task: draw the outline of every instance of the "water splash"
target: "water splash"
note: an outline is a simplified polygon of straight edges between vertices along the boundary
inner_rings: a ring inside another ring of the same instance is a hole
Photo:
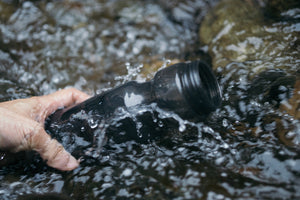
[[[126,74],[121,76],[116,76],[114,79],[117,81],[121,81],[116,85],[121,85],[127,82],[133,80],[140,81],[142,82],[146,80],[140,76],[141,68],[142,70],[143,66],[142,64],[133,66],[128,62],[126,63],[125,64],[127,72]]]

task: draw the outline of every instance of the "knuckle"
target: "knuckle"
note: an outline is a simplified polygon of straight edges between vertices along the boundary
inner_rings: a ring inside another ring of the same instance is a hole
[[[32,107],[31,114],[31,118],[36,121],[39,122],[43,121],[43,117],[45,114],[45,109],[43,109],[42,104],[41,98],[39,97],[31,97],[30,100],[33,106]]]
[[[55,149],[54,148],[53,153],[50,157],[51,160],[55,160],[60,155],[64,152],[64,149],[62,145],[57,145]]]

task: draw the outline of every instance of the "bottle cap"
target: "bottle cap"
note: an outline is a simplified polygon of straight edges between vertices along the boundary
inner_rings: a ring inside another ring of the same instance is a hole
[[[218,82],[211,69],[208,65],[200,61],[194,61],[189,63],[184,63],[187,65],[183,69],[183,73],[181,73],[180,80],[183,94],[186,101],[197,114],[207,114],[217,109],[220,105],[222,100],[220,88]]]

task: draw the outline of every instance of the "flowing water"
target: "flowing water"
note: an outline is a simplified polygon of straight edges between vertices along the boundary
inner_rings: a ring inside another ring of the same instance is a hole
[[[110,123],[117,123],[122,117],[130,115],[135,121],[138,134],[142,124],[135,118],[146,112],[151,114],[151,119],[161,129],[162,136],[147,143],[140,143],[133,141],[116,142],[113,140],[105,141],[105,132],[108,126],[106,122],[89,121],[91,128],[98,127],[94,133],[98,141],[92,145],[77,137],[68,134],[60,140],[67,149],[83,159],[80,167],[70,172],[61,172],[48,167],[37,154],[30,152],[14,154],[0,153],[0,161],[9,163],[0,167],[0,199],[153,199],[300,199],[300,132],[299,111],[299,34],[299,7],[282,12],[283,20],[276,18],[274,23],[265,29],[271,32],[281,27],[285,31],[284,39],[292,38],[290,43],[293,51],[278,54],[275,61],[269,58],[283,45],[278,37],[265,35],[261,38],[268,38],[274,50],[266,57],[264,53],[264,45],[257,48],[260,52],[255,61],[252,58],[242,62],[232,61],[223,66],[213,66],[223,92],[223,105],[203,122],[197,123],[184,120],[174,114],[161,110],[154,105],[146,106],[132,112],[121,110]],[[198,32],[203,19],[219,1],[190,0],[186,1],[148,0],[144,1],[98,0],[77,1],[73,0],[57,1],[28,1],[0,0],[0,102],[9,100],[47,94],[70,85],[93,95],[131,80],[144,81],[152,77],[155,71],[171,62],[199,59],[212,63],[216,63],[207,46],[200,42]],[[270,68],[260,74],[253,74],[249,66],[262,64],[265,60],[270,64],[284,63],[290,70]],[[284,111],[283,104],[292,107],[292,100],[296,101],[296,115]],[[73,152],[79,145],[81,152],[80,156]],[[246,37],[253,43],[254,37],[250,35]],[[220,39],[221,33],[214,40]]]

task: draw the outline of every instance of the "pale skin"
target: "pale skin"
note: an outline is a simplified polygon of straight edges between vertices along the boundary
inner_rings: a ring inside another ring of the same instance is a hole
[[[86,94],[74,88],[67,89],[64,89],[48,95],[37,97],[33,97],[25,99],[21,99],[10,101],[0,103],[0,150],[8,150],[12,152],[16,152],[29,150],[33,150],[38,152],[42,158],[46,161],[48,165],[59,170],[66,171],[72,170],[79,166],[79,161],[74,158],[71,154],[67,152],[57,140],[51,138],[45,131],[44,126],[45,119],[51,114],[59,108],[68,107],[81,102],[90,97]]]

